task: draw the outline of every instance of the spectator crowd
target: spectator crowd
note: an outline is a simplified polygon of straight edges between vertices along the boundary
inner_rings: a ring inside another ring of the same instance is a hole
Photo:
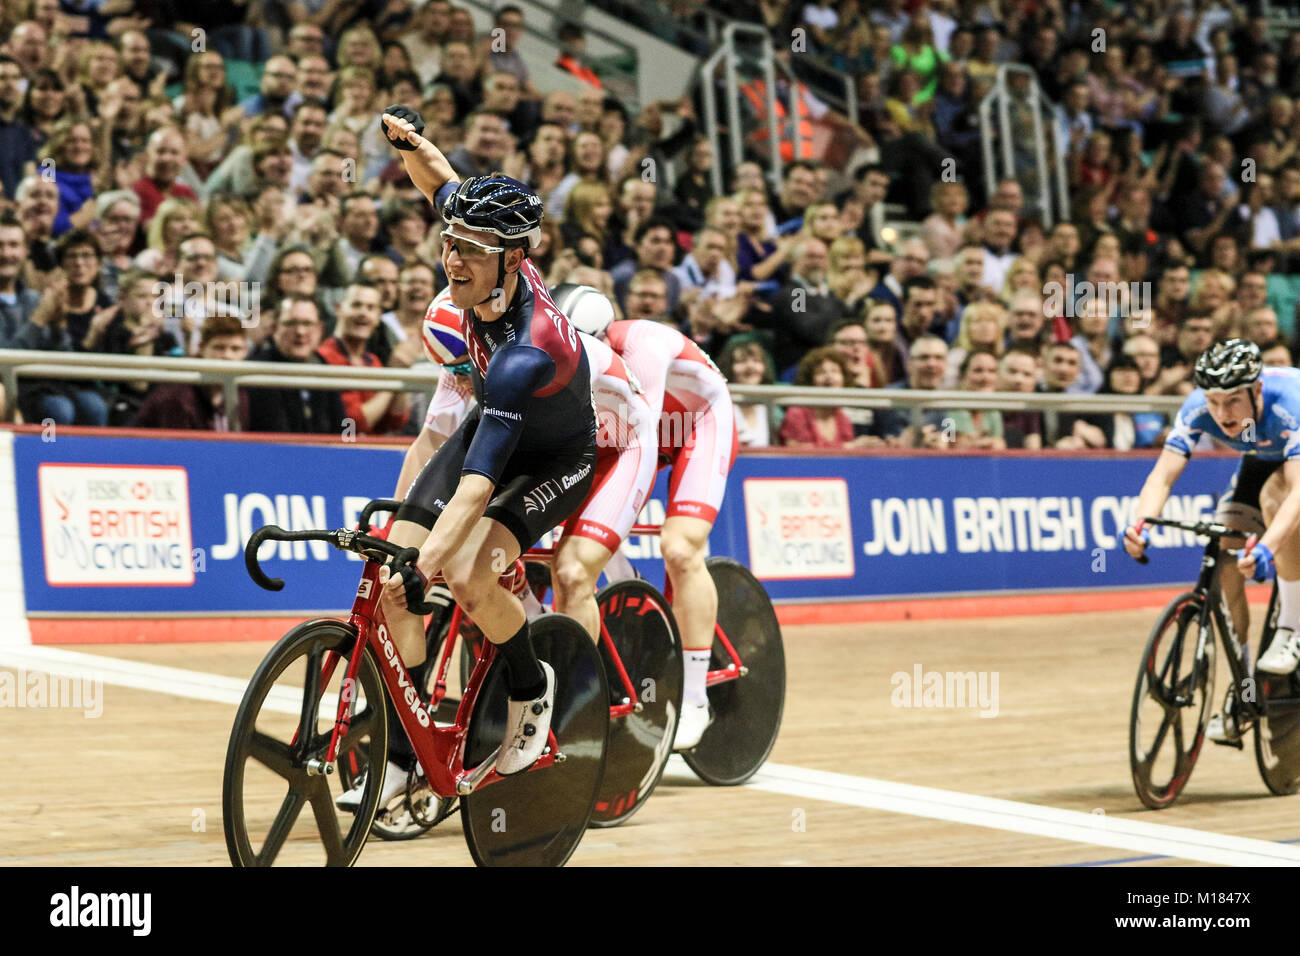
[[[439,221],[380,132],[379,113],[392,102],[413,107],[462,178],[498,170],[532,185],[545,203],[544,240],[531,254],[550,285],[585,282],[608,294],[624,317],[672,323],[707,351],[732,383],[922,390],[1186,395],[1195,358],[1214,340],[1237,335],[1258,342],[1269,365],[1291,365],[1296,343],[1300,220],[1300,33],[1279,34],[1250,8],[1216,1],[1065,5],[1059,0],[913,0],[723,3],[709,9],[769,28],[782,68],[778,97],[794,92],[811,135],[782,144],[782,179],[769,182],[764,96],[744,96],[747,158],[734,167],[716,154],[690,96],[633,107],[608,91],[576,25],[557,30],[564,84],[537,82],[519,51],[526,15],[517,5],[498,6],[487,29],[447,0],[288,0],[175,6],[150,0],[0,0],[0,348],[401,368],[425,361],[420,332],[427,305],[443,286]],[[19,421],[280,432],[415,434],[427,395],[247,388],[232,409],[215,387],[23,379],[18,395],[5,397]],[[802,447],[1137,448],[1159,446],[1170,422],[1158,412],[1049,415],[963,408],[942,410],[737,405],[742,444]],[[1043,208],[1033,172],[984,188],[977,108],[1005,63],[1029,65],[1044,96],[1061,105],[1049,132],[1069,180],[1069,217]],[[824,77],[835,72],[857,86],[857,115],[832,108]],[[682,0],[665,7],[685,25],[703,15],[701,5]]]

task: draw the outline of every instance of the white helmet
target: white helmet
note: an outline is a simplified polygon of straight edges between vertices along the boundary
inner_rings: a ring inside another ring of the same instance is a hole
[[[597,289],[590,286],[566,283],[558,286],[551,290],[551,297],[573,326],[580,331],[599,338],[616,318],[614,308],[606,296]]]

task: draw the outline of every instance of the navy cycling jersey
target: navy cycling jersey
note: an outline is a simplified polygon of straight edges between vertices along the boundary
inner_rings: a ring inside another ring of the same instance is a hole
[[[1262,375],[1263,386],[1258,422],[1252,436],[1249,429],[1234,438],[1226,437],[1211,416],[1204,391],[1198,388],[1188,396],[1179,411],[1172,429],[1165,443],[1165,448],[1189,458],[1203,433],[1235,450],[1264,460],[1279,461],[1300,458],[1300,370],[1293,368],[1265,368]]]
[[[515,298],[500,318],[486,323],[472,310],[462,310],[461,325],[471,366],[471,380],[481,419],[467,452],[462,473],[478,473],[499,485],[508,460],[517,452],[542,457],[574,454],[596,443],[596,427],[588,360],[576,331],[550,297],[542,275],[527,257],[520,267]],[[440,213],[459,184],[452,182],[438,191],[434,199]]]

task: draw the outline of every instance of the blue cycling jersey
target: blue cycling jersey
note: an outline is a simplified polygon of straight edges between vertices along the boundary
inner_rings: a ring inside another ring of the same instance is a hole
[[[1188,457],[1203,434],[1237,451],[1266,460],[1279,461],[1300,458],[1300,368],[1265,368],[1262,375],[1263,386],[1257,426],[1252,431],[1248,428],[1233,439],[1225,436],[1210,414],[1204,390],[1197,389],[1188,396],[1178,413],[1174,426],[1165,442],[1165,448]]]

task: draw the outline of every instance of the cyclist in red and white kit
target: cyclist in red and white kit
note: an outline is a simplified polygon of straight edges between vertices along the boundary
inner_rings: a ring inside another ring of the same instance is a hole
[[[634,373],[659,424],[659,463],[671,467],[668,508],[661,533],[661,549],[673,593],[673,610],[681,631],[684,657],[683,709],[674,741],[674,751],[694,748],[711,722],[707,696],[707,677],[716,622],[717,594],[704,560],[709,534],[724,496],[727,476],[735,459],[738,443],[733,406],[725,378],[699,346],[670,326],[648,320],[612,321],[578,314],[571,321],[580,330],[608,343]]]

